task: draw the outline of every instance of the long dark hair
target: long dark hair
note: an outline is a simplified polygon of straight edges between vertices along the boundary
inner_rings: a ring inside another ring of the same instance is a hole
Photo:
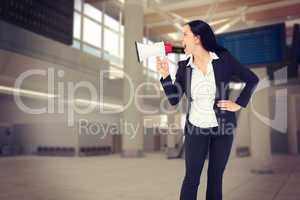
[[[204,49],[208,51],[211,51],[219,53],[225,51],[227,51],[227,49],[221,46],[217,43],[216,37],[210,25],[205,22],[201,20],[194,20],[187,23],[186,24],[187,26],[188,24],[192,32],[195,36],[200,36],[200,39]]]

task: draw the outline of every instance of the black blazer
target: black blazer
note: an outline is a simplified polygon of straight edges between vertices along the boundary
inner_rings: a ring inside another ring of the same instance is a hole
[[[236,119],[235,112],[228,111],[222,110],[216,105],[219,100],[228,100],[229,96],[229,82],[235,77],[239,78],[241,81],[245,82],[245,86],[238,97],[235,102],[236,103],[243,107],[246,107],[254,90],[258,83],[259,79],[250,69],[245,67],[238,62],[228,51],[223,51],[219,53],[215,52],[218,56],[220,58],[212,61],[213,69],[215,77],[216,91],[216,95],[213,107],[218,121],[219,127],[226,126],[231,126],[236,127]],[[186,124],[188,119],[191,101],[192,101],[191,94],[191,76],[193,68],[189,65],[187,66],[189,59],[183,61],[179,61],[174,84],[172,82],[170,75],[164,79],[161,77],[160,81],[171,105],[177,105],[184,93],[186,96],[188,105],[187,107]]]

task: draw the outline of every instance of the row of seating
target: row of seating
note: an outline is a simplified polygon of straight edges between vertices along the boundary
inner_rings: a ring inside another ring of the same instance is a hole
[[[80,156],[84,156],[97,155],[106,155],[112,153],[112,149],[111,146],[91,146],[93,147],[89,146],[91,147],[80,147],[80,148],[79,152]]]
[[[40,146],[38,147],[37,148],[37,154],[39,155],[56,156],[74,156],[75,154],[75,148],[73,147],[63,147],[47,146]]]
[[[0,156],[9,156],[20,155],[21,151],[21,147],[18,145],[4,145],[0,146]]]
[[[47,146],[38,146],[37,149],[37,155],[54,156],[75,156],[76,152],[75,148],[73,147],[67,147]],[[112,153],[112,149],[111,146],[91,146],[87,147],[80,147],[79,150],[79,156],[83,156],[100,155],[106,155]]]

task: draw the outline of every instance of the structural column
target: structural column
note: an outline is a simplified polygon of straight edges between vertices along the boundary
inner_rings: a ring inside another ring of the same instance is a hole
[[[252,103],[252,107],[249,101],[250,113],[249,119],[250,121],[251,145],[250,150],[251,148],[251,154],[254,161],[252,171],[256,173],[271,173],[272,171],[270,163],[271,155],[272,157],[271,150],[271,126],[270,122],[271,116],[270,117],[269,98],[270,88],[262,85],[263,89],[259,89],[259,86],[253,94]],[[267,75],[266,68],[258,68],[254,70],[256,74],[259,78],[261,83],[259,84],[268,84],[268,80]]]
[[[292,92],[289,92],[288,99],[288,148],[289,154],[294,155],[298,155],[300,152],[298,148],[299,148],[300,144],[297,143],[300,141],[300,139],[298,138],[299,122],[299,114],[297,117],[297,101],[298,103],[300,99],[300,95],[298,94],[292,94]]]
[[[168,119],[168,126],[167,143],[167,152],[172,151],[176,150],[175,149],[176,141],[176,135],[174,134],[174,130],[175,126],[174,126],[176,122],[176,118],[175,113],[172,113],[167,115]]]
[[[122,151],[121,156],[126,157],[142,157],[143,155],[144,144],[143,143],[143,123],[142,114],[136,105],[136,103],[140,105],[142,104],[134,99],[134,95],[138,86],[142,83],[144,79],[143,74],[143,66],[137,62],[137,58],[135,46],[135,41],[142,41],[143,35],[143,19],[144,17],[142,1],[138,0],[125,0],[124,11],[124,25],[125,23],[124,32],[124,72],[123,97],[124,105],[128,104],[128,106],[123,113],[123,120],[121,125],[123,129],[122,132]]]

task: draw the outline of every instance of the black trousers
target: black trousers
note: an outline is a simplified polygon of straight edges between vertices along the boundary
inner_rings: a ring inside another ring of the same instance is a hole
[[[185,163],[186,171],[184,179],[182,185],[180,195],[180,200],[197,200],[197,192],[200,181],[200,177],[207,154],[209,159],[207,175],[207,181],[206,200],[222,200],[222,183],[223,175],[230,153],[232,145],[233,139],[233,134],[221,135],[213,134],[209,134],[211,128],[205,129],[200,130],[200,128],[194,126],[188,122],[188,126],[193,128],[189,132],[197,133],[201,132],[208,133],[206,134],[185,134]]]

